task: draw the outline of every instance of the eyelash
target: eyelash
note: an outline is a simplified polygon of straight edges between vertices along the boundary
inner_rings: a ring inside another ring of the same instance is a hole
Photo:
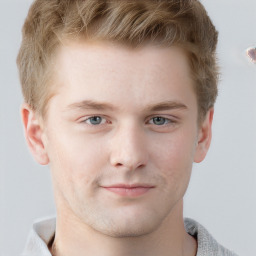
[[[100,118],[106,120],[106,122],[103,124],[107,123],[107,121],[106,118],[99,116],[91,116],[86,119],[81,122],[84,123],[85,123],[89,125],[96,126],[101,125],[99,124],[88,124],[87,121],[92,119],[93,118]]]
[[[152,120],[154,122],[154,119],[158,118],[162,119],[163,122],[164,120],[164,124],[160,124],[158,125],[154,123],[151,124],[158,126],[164,126],[169,125],[174,123],[174,121],[168,118],[167,118],[160,116],[154,116],[156,117],[152,117],[149,121],[150,122]]]
[[[83,123],[84,123],[90,126],[95,126],[95,127],[100,125],[104,125],[108,123],[109,123],[106,118],[103,118],[105,117],[94,115],[96,116],[91,116],[80,122]],[[152,121],[156,118],[162,118],[164,120],[164,124],[159,124],[159,125],[152,123],[150,124],[160,127],[165,127],[171,125],[173,125],[177,123],[177,121],[172,119],[161,116],[154,116],[150,118],[148,122],[149,124],[152,119]],[[100,122],[102,123],[96,124],[88,123],[86,122],[92,120],[92,118],[101,118],[101,122],[103,120],[105,120],[104,123]]]

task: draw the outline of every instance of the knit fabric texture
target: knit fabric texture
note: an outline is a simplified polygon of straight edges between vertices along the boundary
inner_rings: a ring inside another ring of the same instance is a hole
[[[184,222],[187,233],[194,237],[197,241],[198,245],[197,253],[196,256],[238,256],[238,255],[225,248],[215,240],[209,232],[200,224],[194,220],[193,219],[185,218]]]

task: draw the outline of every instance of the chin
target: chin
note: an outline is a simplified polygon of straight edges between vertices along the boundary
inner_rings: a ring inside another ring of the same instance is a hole
[[[173,204],[171,203],[166,204],[158,203],[154,199],[153,203],[146,200],[143,203],[143,200],[139,201],[124,201],[120,202],[109,203],[101,202],[98,204],[93,203],[89,204],[79,204],[82,205],[86,205],[86,207],[78,208],[79,210],[73,213],[78,217],[81,222],[87,226],[87,228],[94,230],[99,233],[112,237],[120,238],[131,237],[138,237],[147,235],[159,229],[171,213]],[[165,203],[167,200],[163,200]]]
[[[147,235],[153,232],[157,227],[157,225],[154,226],[152,225],[149,226],[148,224],[144,225],[142,225],[142,223],[137,224],[130,223],[130,225],[126,227],[123,226],[125,225],[117,225],[114,227],[103,228],[100,232],[106,235],[117,238],[137,237],[139,237]]]
[[[87,223],[91,226],[90,227],[99,232],[108,236],[117,238],[136,237],[144,236],[149,234],[153,232],[158,229],[162,222],[162,219],[158,216],[153,216],[153,214],[144,214],[142,212],[133,216],[128,216],[124,214],[117,216],[118,215],[112,216],[102,216],[99,218],[94,219],[91,223]]]

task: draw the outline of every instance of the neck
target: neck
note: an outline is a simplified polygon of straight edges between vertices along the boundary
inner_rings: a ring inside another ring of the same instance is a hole
[[[197,245],[195,239],[186,233],[184,226],[182,210],[182,202],[178,209],[179,215],[175,212],[164,220],[157,230],[146,235],[135,237],[121,237],[123,238],[112,237],[101,233],[93,229],[73,216],[68,215],[57,214],[55,239],[51,251],[53,256],[69,256],[67,255],[82,256],[92,255],[97,256],[132,256],[143,255],[152,256],[154,255],[169,256],[173,255],[178,256],[195,256]]]

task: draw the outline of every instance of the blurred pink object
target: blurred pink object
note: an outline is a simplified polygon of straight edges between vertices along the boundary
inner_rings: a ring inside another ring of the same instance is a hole
[[[250,48],[247,50],[247,54],[250,58],[252,62],[256,63],[256,48]]]

